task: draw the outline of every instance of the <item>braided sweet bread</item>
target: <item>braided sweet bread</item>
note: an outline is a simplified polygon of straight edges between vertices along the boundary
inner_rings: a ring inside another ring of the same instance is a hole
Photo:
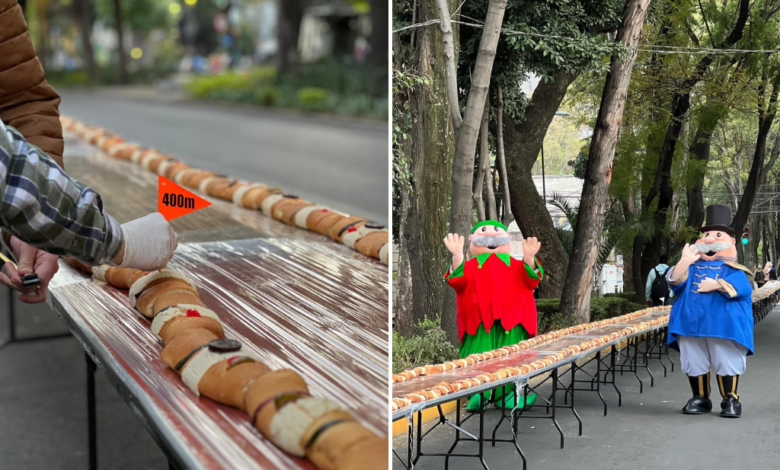
[[[151,329],[163,346],[161,358],[165,364],[179,374],[182,380],[193,393],[241,410],[246,413],[256,429],[280,448],[297,457],[306,457],[320,470],[380,470],[388,467],[388,440],[374,434],[362,425],[338,403],[328,398],[312,396],[304,379],[292,369],[272,370],[256,358],[235,339],[226,338],[219,317],[201,301],[195,284],[183,274],[169,269],[146,273],[138,270],[102,266],[90,267],[73,260],[66,260],[70,265],[91,273],[95,279],[121,289],[129,289],[130,304],[144,316],[152,320]]]
[[[122,138],[100,127],[88,126],[71,118],[60,116],[63,129],[74,132],[93,145],[97,146],[113,157],[130,161],[151,172],[159,174],[179,184],[213,197],[229,201],[240,207],[261,211],[266,215],[287,224],[316,232],[344,244],[366,256],[377,259],[384,264],[390,264],[390,243],[388,231],[382,226],[360,217],[348,216],[286,193],[279,188],[270,188],[265,185],[243,182],[212,172],[193,168],[169,155],[159,153],[154,149],[144,148],[138,144],[125,142]]]

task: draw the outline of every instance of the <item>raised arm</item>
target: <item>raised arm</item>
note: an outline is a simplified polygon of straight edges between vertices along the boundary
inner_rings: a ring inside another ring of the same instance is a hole
[[[544,276],[544,271],[536,256],[541,247],[541,244],[536,237],[530,237],[522,241],[524,268],[521,275],[526,286],[532,290],[536,288]]]
[[[693,264],[700,258],[700,254],[698,250],[694,245],[686,244],[683,249],[680,261],[674,267],[667,278],[671,284],[678,285],[686,280],[687,278],[689,267]]]

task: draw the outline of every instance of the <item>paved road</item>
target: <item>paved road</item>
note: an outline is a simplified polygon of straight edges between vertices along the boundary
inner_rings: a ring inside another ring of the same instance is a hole
[[[172,154],[195,166],[248,180],[281,187],[287,191],[334,209],[370,218],[387,224],[389,188],[388,169],[388,128],[386,122],[365,121],[325,116],[305,116],[296,113],[189,101],[163,96],[134,94],[123,91],[101,90],[92,92],[62,90],[61,112],[87,122],[101,125],[116,132],[127,140],[138,142]]]
[[[698,416],[683,415],[680,410],[690,396],[687,378],[679,371],[679,357],[674,352],[675,372],[664,379],[660,365],[652,365],[651,370],[656,377],[655,386],[650,389],[646,380],[644,394],[639,394],[638,382],[630,375],[618,376],[618,385],[623,393],[623,407],[617,408],[617,396],[611,389],[604,393],[609,406],[608,416],[604,418],[602,404],[593,394],[581,393],[577,395],[577,409],[584,422],[583,437],[578,437],[576,423],[570,410],[560,410],[560,422],[566,436],[565,449],[560,449],[558,433],[548,420],[521,420],[519,442],[527,457],[529,470],[589,469],[664,469],[668,468],[692,470],[735,469],[771,469],[779,467],[780,447],[780,377],[777,366],[780,355],[780,309],[775,309],[755,329],[756,355],[748,358],[747,372],[738,386],[743,406],[743,417],[736,420],[722,419],[715,413]],[[486,462],[490,469],[522,469],[521,461],[511,445],[498,443],[496,448],[486,447]],[[451,445],[453,432],[436,429],[426,440],[422,450],[430,452],[443,452]],[[477,459],[450,459],[450,468],[454,470],[481,468]],[[415,469],[444,469],[443,458],[420,458]],[[498,411],[493,410],[486,418],[486,428],[492,431]],[[719,413],[720,397],[713,377],[713,402]],[[404,436],[394,438],[394,448],[405,453]],[[466,444],[461,447],[462,452],[476,452],[476,444]],[[468,422],[465,429],[475,431],[476,423]],[[640,376],[647,380],[647,373],[640,370]],[[403,468],[394,461],[394,469]],[[505,427],[504,437],[511,436]]]

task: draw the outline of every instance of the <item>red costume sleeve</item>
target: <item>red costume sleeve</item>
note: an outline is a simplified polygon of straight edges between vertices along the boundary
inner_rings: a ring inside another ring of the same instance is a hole
[[[526,287],[532,290],[536,288],[544,275],[544,271],[542,267],[537,258],[534,258],[535,262],[536,268],[539,272],[538,275],[535,270],[524,262],[523,263],[524,269],[518,270],[520,274],[522,280]]]
[[[464,275],[464,271],[465,259],[457,269],[452,270],[451,264],[448,270],[445,274],[444,277],[449,285],[458,293],[462,292],[466,287],[468,283]]]

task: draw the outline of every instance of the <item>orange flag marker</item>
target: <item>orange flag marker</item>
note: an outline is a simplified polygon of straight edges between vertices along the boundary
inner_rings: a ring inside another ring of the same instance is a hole
[[[195,194],[162,176],[158,175],[158,211],[169,221],[176,218],[212,205],[212,204]]]

